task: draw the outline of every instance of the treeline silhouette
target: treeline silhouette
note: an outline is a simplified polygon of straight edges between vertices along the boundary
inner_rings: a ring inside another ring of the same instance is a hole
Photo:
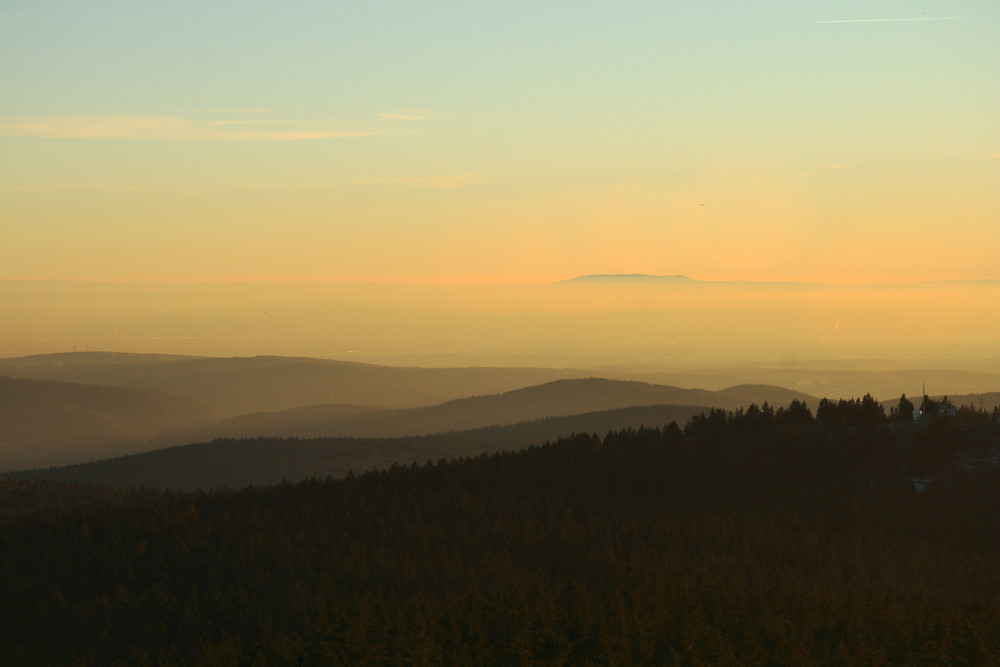
[[[799,401],[775,410],[765,404],[733,412],[714,410],[685,424],[570,437],[524,450],[270,487],[191,493],[109,489],[49,483],[4,482],[0,489],[7,512],[0,528],[0,644],[5,664],[120,665],[645,664],[997,664],[1000,660],[1000,512],[997,426],[987,418],[892,424],[875,400],[868,398],[819,405],[816,417]]]

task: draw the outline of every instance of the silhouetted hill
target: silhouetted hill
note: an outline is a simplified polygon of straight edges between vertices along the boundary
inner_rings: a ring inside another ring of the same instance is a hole
[[[159,447],[225,438],[274,437],[391,437],[424,435],[531,421],[549,417],[572,415],[627,407],[655,405],[694,405],[734,409],[753,403],[785,404],[796,398],[815,405],[816,399],[801,393],[762,385],[745,385],[716,392],[597,378],[561,380],[499,394],[458,399],[430,407],[392,410],[379,410],[354,407],[320,405],[286,411],[240,416],[202,428],[163,434],[153,439],[151,445]]]
[[[782,368],[751,366],[652,372],[637,370],[606,368],[599,369],[595,372],[604,376],[663,384],[700,387],[711,390],[746,383],[760,383],[765,385],[786,387],[815,396],[824,396],[835,399],[860,397],[868,392],[882,401],[897,399],[903,393],[910,397],[919,396],[923,384],[931,394],[965,395],[981,392],[995,392],[1000,385],[1000,365],[994,360],[984,360],[981,370],[934,368],[884,368],[894,362],[871,362],[868,369],[864,361],[827,362],[805,362],[799,367]],[[861,370],[843,370],[854,366]]]
[[[380,415],[391,414],[395,411],[373,406],[342,404],[308,406],[273,412],[258,412],[234,417],[212,424],[196,428],[188,428],[159,434],[150,439],[149,445],[155,448],[206,441],[222,438],[284,437],[318,437],[334,435],[342,435],[343,425],[373,420],[377,423]],[[358,419],[363,416],[368,419]]]
[[[187,490],[274,484],[286,480],[294,481],[315,477],[343,478],[347,473],[389,468],[394,464],[406,465],[481,454],[492,451],[510,451],[554,440],[563,435],[577,433],[601,433],[646,425],[662,426],[673,421],[681,423],[710,409],[704,406],[656,405],[624,408],[465,431],[419,436],[384,438],[334,437],[300,438],[228,438],[173,447],[106,460],[48,469],[17,472],[6,475],[12,479],[42,480],[126,487],[180,488]]]
[[[564,284],[651,284],[693,284],[699,281],[682,275],[623,274],[593,274],[579,276],[563,281]]]
[[[591,378],[583,380],[564,380],[496,395],[461,399],[430,408],[368,411],[360,406],[341,406],[331,410],[324,406],[282,413],[249,415],[203,429],[165,435],[153,440],[149,445],[185,441],[198,444],[168,447],[144,454],[56,469],[23,473],[19,477],[128,486],[137,485],[191,488],[266,484],[317,476],[338,476],[392,465],[521,448],[573,433],[604,433],[610,430],[685,421],[712,408],[734,410],[753,402],[777,404],[782,396],[815,402],[814,398],[780,388],[758,386],[734,387],[723,393]],[[200,435],[207,436],[199,440],[185,440]]]
[[[1000,665],[1000,514],[1000,472],[995,454],[1000,432],[988,419],[943,420],[925,427],[893,428],[870,397],[861,405],[827,405],[814,420],[802,406],[724,414],[717,410],[685,424],[578,436],[512,453],[406,466],[347,478],[205,493],[118,491],[91,485],[0,483],[0,509],[10,499],[16,510],[0,515],[0,663],[16,665],[276,664],[331,665]]]
[[[181,355],[146,353],[128,353],[107,351],[40,354],[11,358],[0,359],[0,365],[18,368],[64,368],[74,366],[83,366],[96,367],[156,364],[199,359],[204,357]]]
[[[995,406],[1000,405],[1000,391],[978,394],[954,394],[947,397],[951,403],[957,407],[962,406],[971,406],[977,409],[981,407],[989,413]],[[942,395],[935,398],[940,399],[946,397]]]
[[[218,418],[217,414],[199,403],[154,391],[13,378],[0,376],[0,470],[54,465],[119,455],[149,448],[144,443],[158,432],[208,423]]]
[[[120,355],[104,352],[47,355],[0,360],[0,374],[8,376],[156,390],[201,402],[229,417],[254,412],[280,410],[326,403],[376,405],[393,408],[435,405],[454,398],[502,392],[563,378],[584,376],[585,372],[564,369],[520,368],[410,368],[296,357],[205,358],[152,355]]]
[[[764,384],[739,384],[714,392],[726,398],[729,402],[728,406],[719,406],[733,408],[745,407],[753,403],[759,406],[766,402],[773,406],[778,405],[786,405],[793,400],[799,400],[814,408],[818,400],[815,396],[783,387]]]

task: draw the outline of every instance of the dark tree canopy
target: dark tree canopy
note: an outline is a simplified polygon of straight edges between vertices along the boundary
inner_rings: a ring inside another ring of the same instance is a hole
[[[819,404],[814,420],[805,404],[710,412],[687,423],[567,437],[527,450],[449,461],[413,463],[355,476],[205,494],[0,481],[0,505],[7,509],[0,524],[0,638],[5,664],[129,665],[662,664],[997,664],[1000,660],[1000,514],[981,509],[1000,506],[1000,474],[989,458],[998,445],[998,428],[987,419],[890,426],[876,401],[868,398]]]
[[[900,396],[899,401],[893,411],[893,421],[909,421],[913,419],[912,415],[915,408],[914,404],[907,398],[905,393]]]

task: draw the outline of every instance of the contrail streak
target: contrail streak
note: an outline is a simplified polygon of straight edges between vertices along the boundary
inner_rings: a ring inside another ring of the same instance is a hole
[[[922,17],[888,18],[854,19],[830,20],[815,21],[814,23],[821,24],[865,23],[880,22],[906,22],[929,21],[966,20],[984,18],[995,18],[984,16],[959,16],[955,17]]]

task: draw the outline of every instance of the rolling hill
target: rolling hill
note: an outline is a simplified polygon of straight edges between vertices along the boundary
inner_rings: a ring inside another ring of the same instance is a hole
[[[759,385],[743,385],[716,392],[599,378],[560,380],[499,394],[456,399],[436,406],[390,410],[381,410],[364,406],[318,405],[284,411],[244,415],[200,428],[162,434],[151,441],[150,446],[160,447],[214,440],[219,438],[294,437],[308,438],[333,436],[378,438],[425,435],[511,424],[559,416],[573,415],[628,407],[658,405],[694,405],[734,409],[754,403],[786,404],[795,398],[815,406],[816,398],[782,388]]]
[[[294,481],[311,478],[342,478],[349,473],[388,468],[395,464],[403,465],[478,455],[487,452],[515,450],[557,439],[560,435],[576,433],[601,433],[644,425],[662,426],[673,421],[683,424],[692,416],[709,410],[704,406],[657,405],[625,408],[452,433],[390,438],[266,438],[226,439],[172,447],[112,459],[55,468],[7,473],[5,477],[24,480],[45,480],[103,485],[128,488],[141,486],[187,490],[274,484],[285,480]]]
[[[582,371],[518,368],[468,368],[446,369],[400,368],[310,359],[268,357],[224,359],[91,352],[3,359],[0,371],[49,379],[7,378],[4,386],[3,423],[0,429],[0,471],[67,464],[142,452],[162,447],[227,438],[294,437],[332,437],[379,438],[427,435],[484,428],[628,407],[670,404],[733,408],[753,402],[787,403],[792,397],[810,401],[812,397],[774,387],[744,386],[713,392],[597,378],[550,378]],[[545,431],[545,437],[556,437],[563,432]],[[512,447],[527,444],[524,439],[509,443]],[[420,405],[438,397],[438,404]]]
[[[903,392],[911,398],[920,395],[921,387],[925,385],[928,393],[939,396],[943,394],[967,396],[987,392],[996,392],[1000,385],[1000,361],[983,359],[978,370],[932,366],[924,368],[890,368],[891,362],[876,362],[867,367],[864,359],[844,362],[809,362],[795,368],[760,367],[756,366],[651,372],[606,368],[593,371],[601,376],[663,384],[719,389],[742,383],[757,383],[785,387],[815,396],[834,399],[862,397],[866,392],[883,401],[897,400]]]
[[[154,390],[197,401],[228,417],[263,411],[276,411],[325,403],[378,405],[389,408],[428,406],[468,396],[503,392],[559,379],[586,376],[586,372],[568,369],[522,368],[429,368],[395,367],[340,361],[291,357],[208,358],[155,355],[126,355],[108,352],[89,352],[45,355],[0,360],[0,375],[15,377]]]
[[[0,376],[0,470],[56,465],[120,455],[151,448],[145,443],[155,434],[185,426],[202,425],[218,419],[218,414],[201,404],[154,391],[13,378]]]
[[[735,409],[751,402],[785,404],[794,399],[815,403],[812,397],[780,388],[750,385],[717,392],[591,378],[559,381],[497,395],[465,398],[429,408],[384,410],[361,406],[318,406],[275,413],[263,413],[227,420],[203,429],[183,431],[154,438],[146,447],[164,446],[152,452],[67,467],[18,473],[17,477],[128,486],[142,485],[185,489],[268,484],[311,477],[342,477],[348,473],[444,458],[477,455],[487,451],[514,450],[574,433],[600,433],[644,425],[661,426],[673,421],[683,424],[693,416],[717,407]]]

